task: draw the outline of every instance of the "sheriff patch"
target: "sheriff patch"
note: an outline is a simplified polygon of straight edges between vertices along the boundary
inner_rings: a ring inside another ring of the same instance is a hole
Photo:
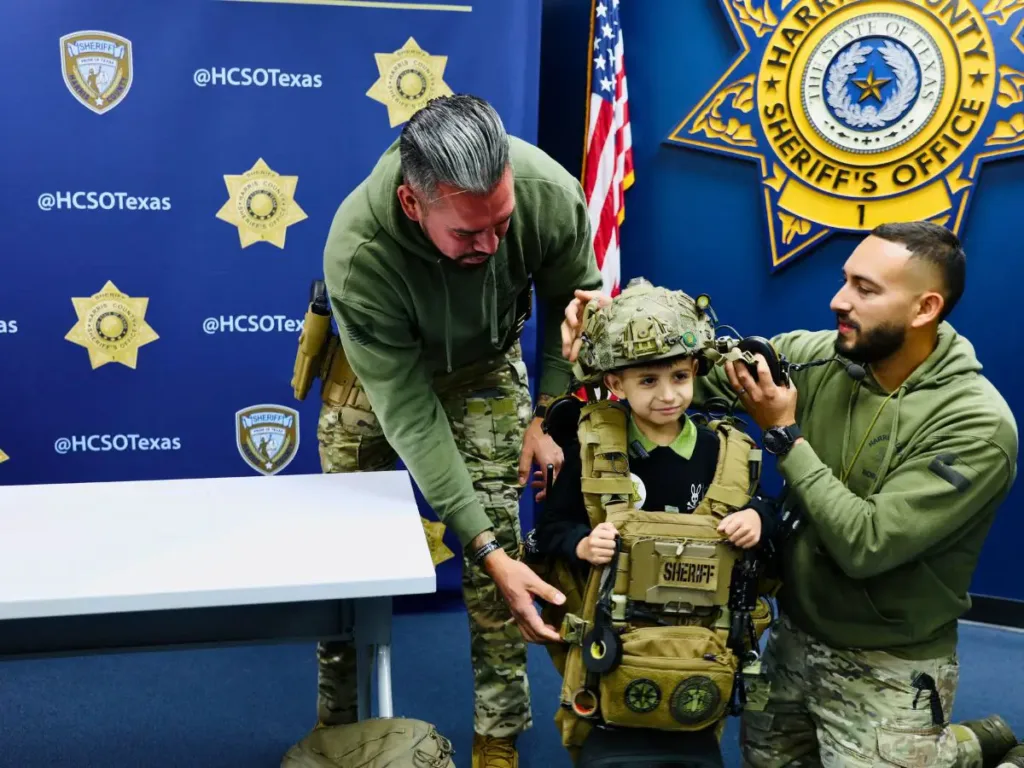
[[[236,443],[240,454],[249,466],[267,476],[276,474],[288,466],[295,457],[299,443],[299,413],[294,409],[279,405],[261,404],[239,410],[236,414]]]
[[[110,32],[89,30],[75,32],[62,36],[60,42],[63,78],[68,89],[83,105],[98,114],[105,114],[123,101],[131,88],[133,77],[132,44],[128,39]]]
[[[682,558],[677,560],[670,560],[663,563],[661,578],[663,583],[668,585],[712,589],[717,588],[717,564],[715,560]]]
[[[1024,3],[939,0],[721,0],[745,52],[668,138],[670,142],[744,157],[760,163],[773,268],[780,267],[834,231],[866,232],[888,221],[932,220],[959,234],[984,160],[1024,152],[1024,19],[1014,19]]]

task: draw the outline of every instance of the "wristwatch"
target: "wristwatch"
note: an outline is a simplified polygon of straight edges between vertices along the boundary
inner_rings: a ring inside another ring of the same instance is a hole
[[[797,439],[803,435],[796,423],[780,427],[772,427],[765,431],[763,435],[763,445],[765,450],[769,453],[776,456],[783,456],[787,454]]]
[[[534,410],[533,414],[534,418],[545,418],[548,411],[549,404],[537,404]]]

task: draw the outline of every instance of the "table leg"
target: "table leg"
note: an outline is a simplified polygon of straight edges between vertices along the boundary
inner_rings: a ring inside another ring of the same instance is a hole
[[[377,645],[377,667],[378,701],[379,716],[383,718],[393,718],[393,708],[391,678],[391,648],[390,644]]]
[[[393,705],[391,679],[391,634],[392,602],[390,597],[359,599],[355,605],[355,636],[358,652],[358,661],[364,666],[358,667],[359,719],[363,720],[370,716],[370,703],[372,696],[372,664],[376,661],[377,673],[378,717],[393,717]]]

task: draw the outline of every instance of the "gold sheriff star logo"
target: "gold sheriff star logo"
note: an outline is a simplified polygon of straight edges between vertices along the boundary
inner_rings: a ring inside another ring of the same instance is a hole
[[[454,557],[454,553],[443,543],[443,536],[445,532],[445,525],[438,521],[430,521],[421,516],[421,523],[426,536],[433,564],[435,567],[449,559]]]
[[[224,180],[228,190],[229,198],[215,216],[237,227],[242,249],[256,242],[264,241],[284,249],[287,227],[306,219],[307,215],[294,199],[298,177],[281,175],[275,172],[260,158],[249,170],[240,175],[225,175]]]
[[[1,450],[0,451],[0,463],[2,463],[8,460],[9,456]]]
[[[380,77],[366,93],[370,98],[387,106],[390,127],[394,127],[408,120],[431,99],[453,94],[443,79],[447,56],[427,54],[411,36],[402,48],[392,53],[374,53]]]
[[[72,301],[78,320],[65,337],[68,341],[87,348],[92,369],[114,362],[120,363],[132,369],[137,368],[138,348],[160,338],[144,319],[148,304],[148,297],[130,297],[119,290],[111,281],[107,281],[101,291],[89,297],[72,297]]]

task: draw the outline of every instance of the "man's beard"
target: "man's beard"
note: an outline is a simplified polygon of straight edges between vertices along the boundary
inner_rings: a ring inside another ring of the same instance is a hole
[[[465,269],[473,269],[486,265],[489,254],[474,251],[455,257],[448,257],[458,266]],[[439,249],[436,243],[434,243],[426,226],[426,217],[423,217],[417,222],[424,236],[434,247]],[[467,263],[467,260],[481,256],[485,257],[480,263]]]
[[[488,259],[490,258],[491,254],[476,252],[471,252],[454,258],[455,263],[462,268],[471,269],[478,268],[486,265]],[[469,259],[479,258],[480,257],[484,258],[478,263],[468,263]]]
[[[852,325],[850,319],[840,318],[844,324],[849,324],[858,332],[858,336],[852,344],[845,342],[842,336],[837,336],[834,346],[836,353],[845,357],[853,362],[869,364],[889,358],[903,346],[906,335],[905,327],[890,323],[880,325],[865,332],[858,326]]]

